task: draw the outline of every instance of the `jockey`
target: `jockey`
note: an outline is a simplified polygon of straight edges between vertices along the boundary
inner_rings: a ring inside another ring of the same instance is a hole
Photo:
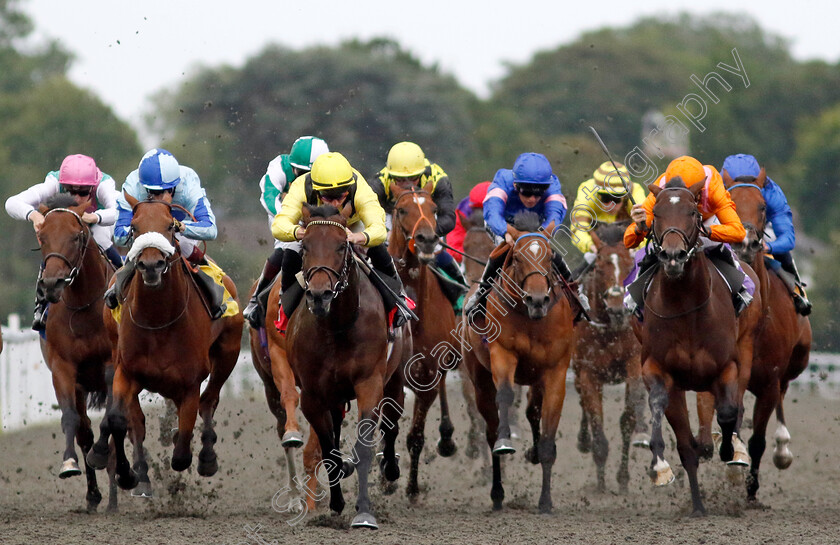
[[[269,164],[266,172],[259,182],[261,193],[260,201],[268,215],[270,227],[281,206],[282,201],[289,189],[290,184],[298,177],[310,171],[314,160],[323,153],[330,152],[325,140],[311,136],[302,136],[293,143],[289,154],[278,155]],[[275,239],[274,251],[268,258],[260,275],[256,289],[242,315],[256,329],[262,327],[265,318],[261,310],[258,298],[261,292],[271,285],[281,269],[286,248],[299,252],[300,245],[298,241],[284,242]]]
[[[194,220],[180,209],[172,208],[172,216],[178,221],[179,231],[175,236],[183,256],[193,265],[206,264],[205,255],[197,241],[214,240],[217,236],[216,220],[197,173],[192,168],[180,165],[169,151],[160,148],[149,150],[142,158],[138,167],[127,176],[117,200],[119,211],[114,233],[115,242],[122,246],[129,246],[133,240],[131,228],[133,210],[126,198],[127,194],[141,202],[165,194],[170,195],[172,204],[181,206],[192,214]],[[224,289],[196,266],[192,272],[195,279],[208,296],[211,318],[216,320],[225,313]],[[116,275],[117,279],[105,295],[106,305],[113,310],[119,303],[119,295],[134,273],[135,263],[129,259]]]
[[[512,248],[514,241],[507,231],[507,226],[518,212],[528,210],[540,214],[543,229],[550,225],[559,226],[566,214],[566,200],[562,193],[560,181],[553,173],[550,163],[544,155],[536,153],[524,153],[517,158],[512,169],[501,169],[497,172],[484,200],[484,217],[486,226],[496,236],[498,245],[505,240]],[[492,286],[491,282],[503,265],[507,254],[506,250],[498,255],[490,257],[480,282],[481,289],[475,292],[465,306],[464,313],[469,313],[476,309],[473,315],[477,318],[483,317],[487,296]],[[571,274],[561,255],[555,251],[552,260],[559,273],[569,282]]]
[[[399,142],[389,150],[386,165],[371,182],[370,187],[377,195],[380,203],[386,212],[386,226],[391,229],[391,214],[395,203],[390,186],[395,185],[403,189],[420,189],[428,192],[436,205],[436,235],[443,239],[456,225],[455,207],[451,184],[447,175],[439,165],[430,162],[417,144],[410,142]],[[450,254],[437,247],[435,257],[435,265],[455,282],[462,285],[464,289],[442,289],[454,308],[466,289],[467,283],[458,265]]]
[[[44,217],[37,208],[51,197],[59,193],[66,193],[73,196],[77,204],[89,201],[89,206],[81,217],[82,221],[90,225],[91,233],[98,245],[116,269],[122,266],[122,260],[111,239],[113,226],[117,218],[117,197],[114,180],[110,175],[100,172],[93,158],[80,154],[68,156],[63,160],[59,170],[49,172],[43,182],[7,199],[5,206],[8,213],[12,218],[31,221],[37,236],[44,221]],[[36,301],[32,329],[42,332],[45,328],[46,310],[48,303],[40,289],[36,287]]]
[[[360,173],[354,169],[342,154],[335,152],[321,154],[313,163],[311,171],[293,181],[271,226],[274,238],[285,242],[300,241],[306,230],[299,224],[304,203],[312,205],[331,205],[340,210],[348,203],[352,203],[354,213],[347,221],[349,243],[367,246],[367,254],[374,268],[384,274],[385,278],[373,274],[369,277],[382,295],[393,328],[402,326],[412,315],[402,300],[402,284],[384,242],[387,234],[384,211],[379,204],[377,197]],[[304,293],[303,288],[295,277],[303,266],[299,248],[288,248],[285,254],[281,275],[282,296],[278,329],[282,332]]]
[[[483,202],[491,182],[485,181],[474,186],[471,190],[468,196],[461,200],[456,207],[456,224],[454,228],[447,236],[447,243],[456,250],[451,249],[447,250],[458,263],[461,263],[463,256],[456,251],[464,251],[463,247],[466,230],[463,223],[463,219],[469,218],[473,210],[483,210]]]
[[[737,316],[750,304],[755,287],[750,277],[744,274],[736,257],[728,244],[744,241],[746,232],[736,212],[735,207],[718,171],[712,165],[702,165],[695,157],[683,156],[673,160],[668,166],[663,176],[655,182],[662,188],[672,178],[680,176],[687,187],[699,182],[705,181],[698,206],[703,222],[709,233],[709,238],[700,236],[704,250],[733,290],[733,302]],[[650,233],[656,196],[650,193],[643,202],[632,206],[631,217],[635,223],[628,226],[623,236],[626,248],[634,248],[640,245]],[[634,282],[635,287],[630,285],[625,304],[641,318],[641,293],[645,280],[641,279],[650,275],[657,258],[652,252],[648,253],[649,245],[636,253],[636,266],[625,281],[625,285]]]
[[[764,240],[764,253],[772,255],[778,265],[769,267],[776,272],[784,282],[792,296],[797,312],[805,317],[811,313],[811,304],[806,298],[803,285],[791,253],[795,245],[795,232],[792,219],[792,213],[781,187],[767,176],[764,185],[760,189],[766,204],[766,222],[771,225],[775,237],[773,241]],[[760,174],[761,168],[753,155],[737,154],[726,157],[721,171],[726,171],[735,182],[750,183]],[[797,292],[797,286],[802,293]]]

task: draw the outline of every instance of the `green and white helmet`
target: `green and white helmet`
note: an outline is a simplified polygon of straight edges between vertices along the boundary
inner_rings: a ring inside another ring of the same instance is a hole
[[[311,136],[302,136],[295,141],[291,148],[289,159],[291,167],[306,171],[311,171],[312,164],[319,155],[330,151],[326,142],[322,139]]]

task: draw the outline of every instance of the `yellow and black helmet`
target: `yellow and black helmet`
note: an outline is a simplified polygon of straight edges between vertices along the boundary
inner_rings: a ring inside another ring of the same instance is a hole
[[[325,191],[353,186],[356,182],[356,177],[353,169],[348,160],[341,154],[337,152],[328,152],[320,155],[313,161],[310,177],[313,189],[319,191]]]

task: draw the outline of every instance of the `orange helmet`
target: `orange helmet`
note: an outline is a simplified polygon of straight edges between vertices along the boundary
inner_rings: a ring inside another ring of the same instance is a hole
[[[689,187],[696,183],[706,179],[706,173],[702,164],[695,158],[688,156],[682,156],[673,160],[668,166],[665,172],[665,182],[677,176],[681,177],[686,186]]]

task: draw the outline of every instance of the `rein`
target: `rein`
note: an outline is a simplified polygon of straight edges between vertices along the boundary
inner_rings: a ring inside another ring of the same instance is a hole
[[[65,255],[57,252],[52,252],[46,255],[43,260],[44,264],[51,257],[59,258],[67,264],[71,269],[67,277],[63,279],[67,284],[68,288],[73,283],[79,272],[87,251],[88,243],[91,235],[89,227],[86,225],[78,214],[72,210],[65,208],[55,208],[47,212],[44,216],[45,218],[54,212],[66,212],[73,215],[83,229],[83,237],[82,248],[77,263],[73,264]]]
[[[331,289],[336,296],[346,289],[349,283],[349,274],[351,259],[351,246],[349,242],[345,241],[344,246],[344,253],[342,267],[341,271],[337,271],[328,266],[322,265],[314,266],[304,271],[304,287],[305,291],[309,291],[309,284],[313,276],[319,272],[325,272],[330,276],[334,276],[336,280]],[[326,225],[340,228],[346,234],[346,226],[331,220],[314,220],[306,223],[306,228],[313,225]]]

